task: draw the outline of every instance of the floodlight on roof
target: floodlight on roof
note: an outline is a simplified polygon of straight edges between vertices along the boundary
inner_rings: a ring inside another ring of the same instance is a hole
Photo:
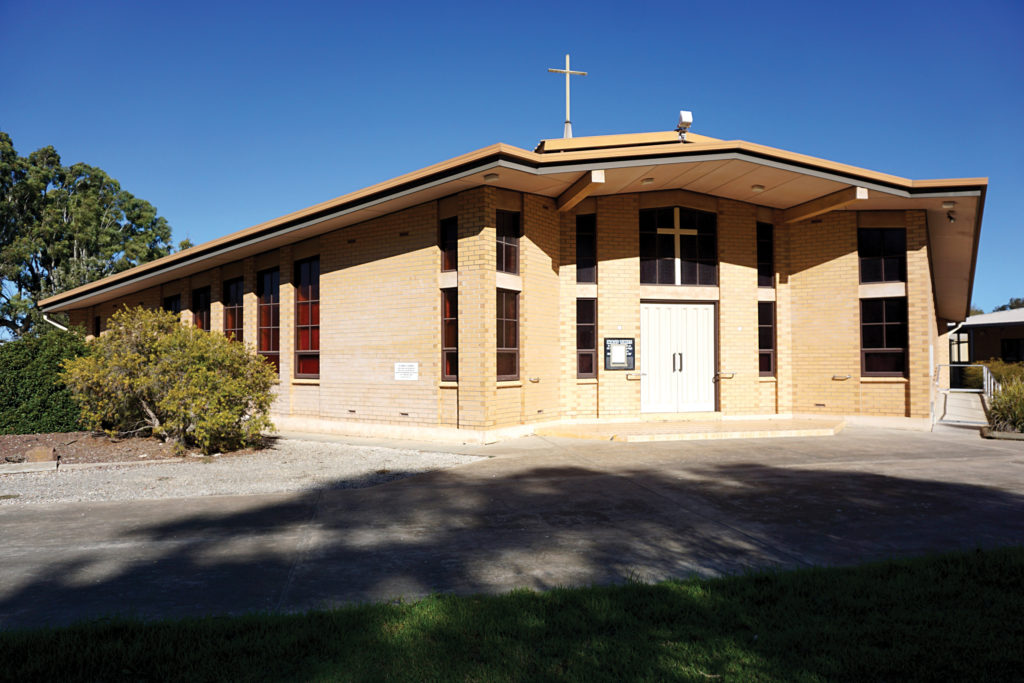
[[[687,132],[693,121],[693,116],[691,111],[681,110],[679,113],[679,122],[676,131],[679,135],[681,143],[685,141]]]

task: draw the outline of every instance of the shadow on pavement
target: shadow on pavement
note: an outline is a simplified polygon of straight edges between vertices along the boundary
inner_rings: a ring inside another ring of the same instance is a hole
[[[773,467],[760,464],[699,465],[674,472],[638,468],[613,474],[584,467],[536,467],[494,476],[473,466],[435,472],[371,488],[339,490],[337,481],[307,494],[213,500],[196,499],[87,506],[74,505],[10,508],[0,513],[8,538],[0,567],[6,577],[0,592],[0,624],[4,628],[60,624],[117,613],[147,618],[255,611],[297,611],[345,603],[417,597],[438,592],[471,593],[678,577],[735,573],[752,568],[847,564],[895,556],[1024,542],[1024,497],[998,489],[855,472]]]

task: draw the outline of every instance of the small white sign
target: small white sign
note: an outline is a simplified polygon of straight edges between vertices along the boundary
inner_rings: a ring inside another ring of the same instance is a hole
[[[626,345],[614,345],[610,347],[611,354],[610,363],[614,366],[624,366],[627,364]]]
[[[394,376],[395,380],[418,380],[418,362],[400,362],[394,364]]]

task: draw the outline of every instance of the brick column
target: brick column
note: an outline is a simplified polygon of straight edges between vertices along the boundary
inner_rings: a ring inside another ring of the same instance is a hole
[[[281,392],[281,400],[288,398],[287,409],[283,404],[281,408],[291,412],[292,382],[293,377],[295,329],[294,325],[295,309],[295,295],[292,283],[294,266],[293,261],[293,246],[282,246],[279,251],[280,321],[280,375],[282,388],[289,387]]]
[[[782,212],[776,211],[774,215],[774,253],[775,267],[778,274],[776,285],[776,346],[777,412],[781,414],[790,414],[794,411],[793,400],[793,382],[794,372],[792,323],[793,311],[791,284],[792,269],[790,255],[792,240],[792,228],[782,223]]]
[[[559,348],[559,327],[560,313],[558,265],[559,259],[559,213],[552,199],[526,194],[523,199],[523,215],[524,235],[520,242],[521,272],[524,293],[520,298],[520,375],[523,382],[523,399],[521,419],[525,423],[559,417],[560,355],[554,351]],[[531,377],[539,378],[539,382],[530,382]]]
[[[222,268],[218,267],[211,270],[209,283],[211,300],[210,307],[210,331],[223,334],[223,324],[224,320],[222,296],[223,296],[222,277]]]
[[[496,391],[496,234],[495,226],[496,193],[490,186],[464,192],[459,213],[458,272],[459,386],[459,428],[485,429],[495,425],[490,408],[494,402]]]
[[[640,413],[641,405],[640,382],[627,380],[627,371],[603,371],[603,340],[607,337],[634,338],[637,355],[640,346],[639,213],[639,202],[636,194],[597,197],[597,258],[599,263],[598,284],[598,368],[599,383],[598,408],[600,417],[635,417]]]
[[[251,351],[255,352],[257,347],[257,316],[256,271],[254,258],[250,257],[243,260],[243,340]]]
[[[720,408],[723,414],[755,414],[759,412],[758,322],[758,302],[756,240],[757,209],[754,205],[718,199],[718,237],[720,298],[719,309],[719,370],[736,374],[719,382]]]
[[[908,375],[907,416],[917,418],[929,417],[931,397],[931,364],[929,348],[935,341],[932,331],[935,323],[934,301],[928,255],[927,232],[927,219],[924,211],[906,211],[908,332]],[[941,356],[936,348],[935,358]],[[948,358],[948,344],[945,353]]]

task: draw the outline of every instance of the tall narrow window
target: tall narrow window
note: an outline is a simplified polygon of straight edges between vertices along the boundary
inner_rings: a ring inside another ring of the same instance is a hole
[[[518,337],[518,292],[501,289],[497,289],[497,380],[517,380],[519,376],[518,362],[519,358]]]
[[[174,294],[164,298],[162,306],[163,310],[177,314],[181,311],[181,294]]]
[[[759,375],[767,377],[775,376],[776,369],[775,328],[775,302],[758,302]]]
[[[641,210],[639,216],[640,279],[642,284],[717,285],[717,216],[713,213],[680,207],[667,207]]]
[[[906,372],[907,350],[907,298],[898,298],[878,298],[861,300],[862,364],[862,374],[866,376],[903,376]]]
[[[257,274],[257,352],[280,371],[280,321],[279,272],[277,268],[264,271]]]
[[[497,262],[496,267],[497,271],[515,274],[519,274],[519,239],[521,235],[521,229],[520,212],[497,210],[496,217]]]
[[[859,228],[858,233],[858,249],[860,261],[860,283],[889,282],[906,282],[906,232],[904,228]]]
[[[758,222],[756,228],[757,265],[758,273],[758,287],[774,287],[774,246],[773,241],[774,226],[769,223]]]
[[[439,239],[442,256],[442,271],[450,271],[457,270],[458,266],[457,252],[458,242],[458,221],[457,217],[451,217],[440,220],[440,235]]]
[[[295,262],[296,322],[296,363],[295,374],[296,378],[318,378],[320,373],[319,336],[319,256]]]
[[[226,336],[237,341],[243,341],[243,305],[244,283],[242,277],[226,280],[223,285],[223,329]]]
[[[579,378],[595,378],[597,374],[597,351],[596,316],[597,310],[596,299],[590,298],[577,299],[577,312],[576,321],[577,337],[577,372]]]
[[[442,381],[456,381],[458,377],[458,290],[454,288],[441,290],[442,296]]]
[[[99,337],[101,333],[101,320],[100,316],[94,316],[93,323],[93,337]]]
[[[192,309],[194,324],[197,328],[208,331],[210,330],[210,322],[211,292],[210,287],[204,287],[192,291]]]
[[[596,235],[596,214],[585,214],[576,216],[576,278],[578,283],[597,283]]]

